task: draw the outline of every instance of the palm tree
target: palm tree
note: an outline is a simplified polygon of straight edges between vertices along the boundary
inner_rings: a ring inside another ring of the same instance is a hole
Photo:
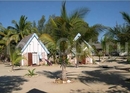
[[[121,12],[122,16],[126,23],[126,25],[122,27],[122,29],[124,33],[122,35],[124,40],[125,38],[126,42],[130,42],[129,34],[130,35],[130,14],[127,13],[126,12]],[[121,36],[121,35],[120,36]],[[121,38],[122,38],[122,37]]]
[[[130,42],[130,36],[129,38],[130,34],[130,15],[124,12],[121,12],[122,16],[125,21],[125,23],[121,25],[116,24],[116,26],[112,28],[113,27],[109,27],[108,30],[108,32],[104,35],[106,36],[112,41],[110,42],[118,43],[116,42],[120,42],[122,50],[123,49],[125,48],[125,44],[126,42]],[[119,50],[118,50],[119,52],[121,51]]]
[[[87,43],[83,38],[83,36],[78,36],[80,37],[76,39],[78,40],[74,40],[74,43],[77,43],[75,44],[76,48],[75,55],[77,60],[76,64],[76,68],[78,68],[79,64],[80,61],[82,63],[82,61],[85,61],[86,59],[86,57],[92,57],[92,53],[93,49],[90,44]],[[84,63],[86,62],[83,62],[83,64]]]
[[[8,29],[11,29],[16,30],[19,35],[20,39],[20,40],[25,36],[31,33],[29,33],[31,29],[31,26],[32,28],[31,22],[27,21],[27,16],[26,18],[23,14],[20,18],[19,22],[17,22],[14,20],[12,20],[12,22],[14,25],[14,27],[10,26],[8,26]]]
[[[96,24],[92,26],[89,26],[89,25],[85,23],[84,26],[85,24],[84,28],[85,27],[84,33],[81,34],[81,36],[77,42],[78,42],[80,43],[76,46],[80,48],[81,48],[80,51],[81,49],[82,51],[81,45],[80,47],[81,43],[85,43],[86,45],[87,50],[84,52],[87,52],[83,54],[85,54],[84,57],[88,57],[87,56],[93,59],[94,61],[94,58],[92,56],[92,52],[94,52],[94,48],[91,47],[90,44],[91,46],[93,41],[94,43],[97,42],[99,33],[106,29],[106,27],[100,24]],[[86,43],[89,42],[89,44]],[[83,56],[82,54],[81,57]],[[91,39],[91,43],[90,41]]]
[[[10,48],[13,47],[14,49],[13,45],[17,43],[19,39],[19,36],[18,36],[16,31],[14,30],[5,29],[2,31],[0,31],[1,40],[0,41],[0,45],[4,46],[2,50],[5,50],[6,53],[4,54],[9,55],[10,53]]]
[[[53,61],[56,65],[57,63],[57,56],[55,55],[57,55],[56,42],[54,38],[52,37],[50,37],[52,36],[46,33],[45,33],[41,35],[40,38],[41,41],[44,42],[44,43],[50,52],[50,55],[49,56],[53,58]]]
[[[122,12],[121,13],[124,20],[125,20],[126,24],[120,25],[116,24],[116,26],[112,28],[108,28],[108,32],[105,34],[107,35],[111,38],[112,38],[118,41],[124,43],[122,42],[126,42],[130,40],[129,38],[130,32],[130,15],[126,14],[128,13]]]
[[[125,12],[121,12],[123,18],[126,22],[126,25],[130,27],[130,15],[129,14]]]
[[[20,64],[20,62],[22,59],[26,59],[23,57],[22,56],[20,53],[21,53],[20,50],[16,49],[12,49],[11,51],[10,49],[10,59],[12,67],[11,71],[12,70],[13,71],[14,70],[14,66]]]
[[[57,48],[56,48],[59,52],[61,64],[62,70],[62,80],[67,80],[66,72],[66,68],[67,54],[69,53],[68,49],[69,45],[70,47],[73,41],[73,39],[75,36],[79,31],[79,30],[84,23],[85,23],[82,18],[83,18],[86,13],[88,13],[89,10],[86,8],[76,10],[69,16],[67,15],[66,6],[65,8],[66,2],[64,2],[62,3],[61,16],[52,18],[50,18],[52,24],[54,29],[50,37],[54,37],[53,38],[56,43]]]
[[[104,59],[105,55],[109,55],[110,56],[108,47],[109,48],[110,47],[110,43],[114,42],[114,40],[106,35],[101,39],[101,43],[103,51],[103,56],[104,54],[103,60],[104,62]]]
[[[38,21],[38,27],[37,25],[38,31],[41,35],[42,34],[44,30],[45,17],[43,14],[42,18]]]
[[[129,27],[125,26],[127,25],[120,26],[122,25],[116,25],[116,26],[112,28],[108,28],[108,32],[104,35],[106,36],[110,39],[108,40],[112,40],[110,41],[116,44],[118,42],[120,42],[121,46],[124,47],[126,46],[124,46],[126,42],[130,42],[130,36],[129,38],[130,32],[129,31]]]

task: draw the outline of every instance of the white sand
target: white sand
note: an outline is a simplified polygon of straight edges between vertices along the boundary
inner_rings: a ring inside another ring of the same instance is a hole
[[[59,65],[47,66],[27,67],[15,67],[16,70],[14,72],[10,72],[11,67],[7,65],[3,64],[0,64],[0,93],[130,93],[130,83],[125,82],[123,79],[128,78],[130,78],[130,72],[123,70],[115,69],[114,67],[122,68],[129,67],[130,67],[130,65],[126,64],[120,63],[120,61],[115,61],[117,62],[109,62],[101,63],[98,65],[94,65],[90,64],[86,65],[80,65],[79,69],[72,66],[71,67],[67,67],[67,77],[72,79],[69,79],[74,81],[73,83],[63,84],[56,84],[52,82],[54,82],[56,77],[60,76],[61,70],[60,66]],[[23,76],[28,73],[27,69],[33,69],[33,68],[37,69],[34,71],[39,75],[31,77]],[[102,68],[102,66],[108,66],[111,68]]]

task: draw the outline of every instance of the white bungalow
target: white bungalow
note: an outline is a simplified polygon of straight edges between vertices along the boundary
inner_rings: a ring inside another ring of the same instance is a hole
[[[78,63],[76,62],[80,61],[81,64],[92,63],[93,62],[92,57],[88,56],[87,56],[83,59],[79,59],[77,60],[76,56],[75,58],[76,52],[76,48],[72,48],[71,52],[73,53],[70,53],[67,57],[69,61],[70,62],[76,64]],[[82,48],[85,48],[81,51],[85,51],[88,50],[86,51],[90,53],[91,56],[93,51],[94,51],[90,44],[86,42],[86,41],[82,39],[83,41],[82,45],[81,43]],[[75,42],[82,36],[80,35],[82,34],[78,33],[73,40]],[[81,55],[81,54],[80,53],[80,55]]]
[[[46,65],[46,61],[44,60],[48,59],[48,56],[46,56],[50,53],[49,52],[43,43],[39,40],[37,35],[34,33],[32,34],[31,34],[27,36],[20,41],[17,46],[17,48],[20,48],[21,50],[22,57],[23,55],[26,59],[27,60],[23,59],[21,60],[21,64],[22,66],[26,65],[29,66],[35,64],[36,65],[40,65],[41,62],[45,62]]]

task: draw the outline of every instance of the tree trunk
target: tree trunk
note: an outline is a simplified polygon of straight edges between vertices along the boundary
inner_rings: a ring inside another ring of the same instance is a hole
[[[77,60],[76,64],[76,68],[80,67],[79,66],[79,61]]]
[[[62,63],[61,65],[62,69],[62,77],[61,77],[63,81],[66,81],[67,80],[66,71],[66,65],[67,55],[65,53],[61,55],[61,59]]]
[[[99,56],[99,63],[100,61],[100,54]]]
[[[66,64],[62,63],[62,80],[65,81],[67,80],[66,71]]]
[[[103,54],[103,58],[102,62],[106,61],[105,60],[105,54],[106,54],[104,49]]]
[[[14,71],[14,64],[12,62],[11,71]]]
[[[79,56],[75,57],[77,58],[76,67],[77,69],[79,66]]]

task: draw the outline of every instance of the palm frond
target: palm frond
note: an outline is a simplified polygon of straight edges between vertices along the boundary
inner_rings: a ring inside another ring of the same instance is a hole
[[[130,15],[128,14],[129,13],[121,12],[122,15],[124,20],[126,21],[129,26],[130,26]]]
[[[56,27],[57,27],[57,25],[53,19],[51,17],[50,20],[53,26]]]
[[[46,40],[50,42],[55,43],[54,39],[48,34],[45,33],[40,36],[40,40],[43,40],[41,41]]]
[[[2,36],[6,36],[6,34],[5,33],[0,31],[0,35]]]
[[[14,63],[18,63],[23,59],[25,59],[20,55],[18,56],[17,57],[14,62]]]
[[[89,11],[89,9],[87,8],[80,8],[75,10],[71,13],[71,14],[69,18],[70,18],[70,20],[74,19],[79,18],[83,19],[85,16]]]
[[[61,13],[61,17],[64,19],[68,20],[67,12],[66,7],[66,1],[63,1],[62,4]]]
[[[5,40],[0,40],[0,45],[5,45],[6,41],[5,43]]]
[[[19,36],[17,35],[13,35],[10,37],[10,41],[14,40],[16,43],[19,41]]]
[[[9,28],[14,29],[17,31],[18,31],[19,27],[18,23],[14,20],[12,20],[12,23],[16,26],[14,27],[9,26],[8,28],[11,29]]]
[[[92,28],[96,30],[98,33],[105,30],[106,28],[107,30],[107,27],[103,25],[99,24],[95,24],[97,25],[93,25]]]

